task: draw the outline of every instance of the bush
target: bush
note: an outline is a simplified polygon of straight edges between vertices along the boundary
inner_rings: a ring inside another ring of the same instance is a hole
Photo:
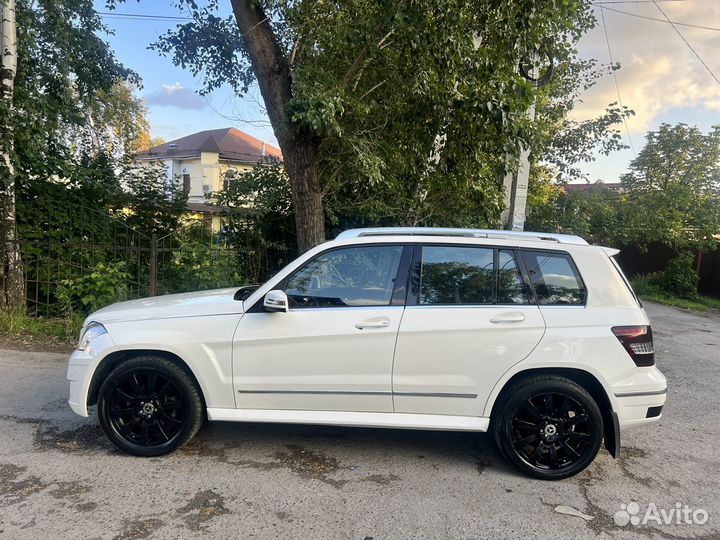
[[[661,287],[665,291],[683,298],[693,298],[697,296],[697,284],[699,277],[695,267],[695,259],[693,253],[685,253],[671,260],[662,274]]]
[[[186,292],[244,285],[245,282],[238,271],[238,263],[235,256],[235,252],[222,246],[205,243],[190,243],[183,243],[181,248],[173,253],[173,257],[167,281],[162,288],[161,293],[176,292]]]
[[[57,293],[58,299],[65,313],[71,314],[75,313],[86,314],[97,310],[113,303],[127,299],[127,281],[129,276],[125,271],[125,263],[98,263],[89,274],[76,278],[67,279],[60,282]]]
[[[632,279],[632,287],[637,296],[643,297],[659,293],[661,289],[662,273],[650,273],[652,274],[639,275]]]

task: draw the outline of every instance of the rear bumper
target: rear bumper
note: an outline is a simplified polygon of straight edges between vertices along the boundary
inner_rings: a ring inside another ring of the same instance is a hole
[[[620,380],[615,381],[611,388],[612,392],[613,409],[617,413],[620,427],[622,428],[654,422],[661,418],[661,412],[667,397],[667,382],[665,377],[656,366],[645,368],[636,368]]]
[[[623,428],[636,425],[640,425],[657,421],[662,417],[661,411],[666,401],[667,393],[667,386],[666,388],[654,391],[626,393],[616,393],[616,411],[620,420],[620,426]]]

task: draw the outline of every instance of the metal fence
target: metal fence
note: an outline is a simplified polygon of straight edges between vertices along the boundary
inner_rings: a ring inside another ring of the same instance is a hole
[[[35,316],[56,316],[64,314],[58,294],[64,283],[88,276],[109,264],[121,269],[125,277],[122,286],[124,294],[129,299],[175,292],[182,277],[174,266],[174,255],[190,242],[194,245],[210,245],[232,256],[234,252],[205,222],[185,223],[176,230],[164,235],[147,235],[132,228],[117,217],[80,204],[71,204],[64,201],[48,206],[41,211],[33,209],[19,225],[21,254],[23,260],[28,314]]]

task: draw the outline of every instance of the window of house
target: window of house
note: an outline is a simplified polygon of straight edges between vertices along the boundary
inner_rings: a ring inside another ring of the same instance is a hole
[[[310,261],[292,275],[286,283],[285,291],[289,299],[291,308],[361,306],[389,306],[391,302],[394,286],[403,250],[403,246],[360,246],[333,250],[322,254]]]
[[[523,257],[527,267],[531,282],[535,290],[539,304],[546,305],[580,305],[585,304],[586,292],[576,268],[570,256],[562,253],[534,251],[523,251]]]

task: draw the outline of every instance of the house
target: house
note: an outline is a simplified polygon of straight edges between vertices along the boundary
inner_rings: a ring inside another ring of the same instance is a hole
[[[222,189],[226,171],[233,170],[239,172],[246,172],[250,170],[264,158],[268,156],[283,159],[280,149],[256,138],[235,128],[224,128],[198,132],[160,145],[135,155],[135,160],[141,163],[145,161],[162,161],[166,166],[169,180],[180,178],[188,195],[188,209],[192,211],[209,212],[206,202],[206,196]]]

